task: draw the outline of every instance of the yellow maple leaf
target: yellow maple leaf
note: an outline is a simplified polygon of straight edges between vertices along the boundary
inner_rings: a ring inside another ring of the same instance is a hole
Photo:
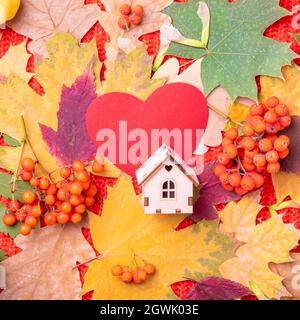
[[[26,49],[26,41],[23,41],[22,43],[16,46],[11,46],[7,53],[0,60],[0,78],[8,78],[11,74],[15,74],[24,80],[24,81],[28,82],[33,75],[33,74],[26,71],[27,64],[30,57]]]
[[[259,203],[259,192],[254,192],[256,193],[251,193],[243,197],[238,203],[234,202],[230,202],[223,210],[218,213],[221,220],[221,223],[219,227],[220,231],[226,233],[233,233],[236,239],[243,242],[247,242],[251,236],[255,229],[256,225],[256,217],[259,211],[263,207]]]
[[[146,49],[143,47],[133,51],[127,55],[120,57],[114,62],[107,62],[107,69],[105,74],[106,80],[103,84],[103,88],[102,93],[117,92],[122,92],[134,95],[142,100],[146,100],[154,91],[165,83],[165,80],[159,79],[151,79],[152,62],[152,58],[146,53]]]
[[[227,130],[232,126],[236,127],[245,120],[249,113],[249,107],[241,103],[236,99],[233,103],[227,91],[223,88],[219,86],[212,91],[207,98],[208,105],[209,109],[208,121],[205,132],[203,137],[203,141],[204,145],[208,146],[215,147],[220,145],[222,141],[222,131]]]
[[[236,125],[232,122],[234,121],[238,121],[237,122],[241,123],[245,121],[249,114],[249,107],[237,101],[234,101],[229,107],[228,114],[228,116],[232,121],[229,122],[233,125]]]
[[[86,70],[88,65],[93,61],[93,71],[96,76],[95,81],[97,92],[99,94],[101,86],[99,74],[100,74],[101,64],[97,59],[98,53],[96,45],[94,41],[84,46],[79,46],[78,40],[71,36],[70,34],[57,33],[50,41],[47,45],[48,55],[49,53],[49,59],[42,60],[42,62],[35,67],[36,78],[42,85],[46,93],[46,95],[51,97],[50,103],[56,105],[56,111],[58,111],[61,93],[61,89],[57,90],[64,85],[70,87],[73,85],[77,77],[82,75]]]
[[[249,114],[249,107],[241,103],[236,100],[237,101],[235,101],[229,105],[228,110],[228,119],[230,120],[225,119],[224,121],[226,121],[225,131],[232,127],[236,127],[240,126],[238,124],[242,123],[245,121]]]
[[[15,164],[17,163],[18,159],[18,154],[19,148],[15,147],[5,146],[1,146],[0,149],[0,167],[10,171],[14,171],[16,169]]]
[[[282,72],[283,78],[279,78],[266,76],[262,76],[260,79],[261,85],[261,90],[259,94],[259,102],[265,103],[268,98],[272,96],[277,96],[280,100],[280,101],[288,106],[291,114],[294,115],[300,115],[300,85],[299,87],[300,79],[300,70],[293,66],[282,66]]]
[[[300,182],[300,177],[297,175],[291,172],[285,172],[281,171],[281,172],[272,175],[272,179],[276,195],[277,201],[278,202],[279,202],[283,201],[285,197],[289,195],[299,206],[300,204],[300,188],[299,190]]]
[[[293,248],[298,242],[299,236],[295,230],[290,230],[290,227],[285,225],[278,216],[275,216],[261,224],[257,225],[254,231],[250,237],[247,243],[240,247],[236,252],[236,257],[224,262],[220,267],[220,271],[223,277],[242,284],[248,287],[251,282],[254,282],[267,297],[271,299],[276,297],[278,292],[282,289],[281,277],[271,271],[268,264],[271,262],[278,263],[282,263],[291,261],[289,250]]]
[[[102,158],[104,157],[101,155],[96,155],[96,161],[97,159],[99,163],[103,163],[104,165],[103,170],[99,173],[97,173],[92,170],[92,166],[90,164],[87,168],[87,170],[91,172],[93,175],[103,177],[117,178],[120,176],[121,172],[121,170],[106,158]]]
[[[93,242],[98,251],[103,254],[99,259],[91,263],[86,274],[83,289],[84,293],[94,289],[93,299],[166,299],[171,292],[170,285],[175,282],[183,279],[183,277],[196,278],[198,274],[217,275],[219,265],[232,254],[231,239],[217,232],[217,222],[203,222],[178,232],[173,229],[183,219],[182,215],[144,215],[140,197],[136,196],[131,181],[122,175],[115,186],[108,191],[108,197],[104,204],[103,211],[101,217],[90,213],[90,225]],[[158,271],[144,283],[140,285],[126,284],[111,274],[112,266],[118,264],[125,266],[131,264],[133,257],[133,252],[147,261],[154,264]]]
[[[45,169],[50,172],[57,168],[56,159],[49,153],[48,148],[42,137],[39,123],[44,124],[56,131],[58,126],[57,115],[63,85],[70,86],[74,83],[77,77],[83,74],[92,60],[94,73],[98,75],[99,68],[99,64],[94,58],[97,54],[97,49],[94,42],[87,45],[81,48],[76,40],[71,35],[58,33],[50,41],[48,45],[49,58],[36,65],[36,78],[41,84],[45,91],[45,96],[40,96],[31,89],[25,81],[15,75],[9,77],[6,83],[0,85],[0,113],[1,119],[0,128],[0,132],[4,133],[20,142],[24,137],[21,120],[21,115],[23,115],[28,137],[40,162]],[[11,161],[10,166],[16,168],[16,161],[15,152],[20,153],[20,147],[16,147],[8,156],[5,162]],[[26,143],[24,153],[24,155],[32,155],[29,147]],[[98,90],[99,92],[99,80],[98,83]]]

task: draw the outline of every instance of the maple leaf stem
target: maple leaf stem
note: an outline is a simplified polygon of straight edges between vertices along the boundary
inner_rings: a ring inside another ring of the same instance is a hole
[[[185,38],[185,39],[179,41],[173,40],[173,42],[184,45],[195,48],[206,49],[207,49],[206,44],[201,41],[201,40]]]
[[[11,188],[12,200],[13,208],[17,209],[15,203],[15,198],[14,194],[16,193],[16,184],[18,177],[20,169],[20,166],[26,143],[28,143],[29,146],[37,161],[42,169],[48,174],[47,170],[44,168],[40,162],[28,137],[26,126],[25,122],[24,115],[21,115],[20,117],[23,136],[21,142],[19,157],[17,163],[16,170],[15,168],[14,174],[11,180]]]
[[[72,270],[76,269],[81,266],[84,265],[88,264],[94,261],[102,258],[102,255],[98,255],[98,256],[92,258],[88,260],[76,265],[76,266],[72,268]],[[136,256],[137,257],[143,261],[143,263],[146,263],[144,259],[138,255],[133,252],[133,259],[135,266],[138,266],[138,264],[136,260]]]
[[[155,58],[153,63],[152,70],[154,72],[156,72],[162,64],[167,51],[166,49],[165,51],[158,54],[156,58]]]
[[[243,126],[243,124],[235,120],[234,120],[223,112],[216,107],[208,103],[207,105],[209,109],[210,109],[219,115],[231,122],[239,126]]]
[[[26,144],[27,142],[31,150],[39,165],[45,173],[49,176],[49,174],[47,170],[44,167],[39,160],[37,155],[30,140],[28,136],[27,130],[25,122],[24,115],[21,115],[21,120],[23,132],[23,138]],[[50,179],[51,181],[51,178]]]
[[[18,209],[17,208],[15,204],[15,197],[14,195],[16,191],[16,184],[18,176],[19,171],[20,169],[20,165],[26,142],[27,141],[23,138],[21,142],[19,157],[17,164],[16,171],[15,169],[14,174],[11,181],[11,188],[12,200],[12,204],[14,209]]]
[[[103,257],[100,255],[98,256],[97,256],[88,260],[78,264],[74,267],[71,269],[73,270],[78,268],[79,267],[90,263]]]
[[[193,63],[197,61],[197,59],[193,59],[191,60],[186,62],[178,66],[181,68]]]
[[[14,174],[12,178],[11,185],[12,200],[13,208],[16,209],[15,201],[15,197],[14,195],[16,191],[16,184],[20,168],[20,165],[22,158],[26,142],[27,142],[26,135],[27,135],[23,115],[21,115],[21,119],[22,129],[23,136],[21,142],[19,157],[17,164],[16,171],[15,169]]]

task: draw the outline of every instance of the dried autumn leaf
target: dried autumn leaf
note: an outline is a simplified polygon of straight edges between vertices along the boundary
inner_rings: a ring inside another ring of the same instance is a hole
[[[202,186],[199,196],[194,206],[194,212],[191,217],[194,221],[205,220],[214,220],[218,218],[218,216],[215,209],[215,205],[232,201],[240,199],[240,196],[233,192],[229,192],[224,189],[216,176],[213,171],[215,165],[214,163],[210,163],[205,166],[204,170],[200,176],[198,176],[199,181]]]
[[[249,114],[249,108],[243,101],[243,103],[238,100],[240,99],[236,99],[232,104],[230,104],[228,112],[228,116],[231,121],[229,121],[227,126],[228,128],[228,125],[233,126],[238,126],[233,122],[235,121],[239,123],[241,123],[245,121]]]
[[[299,146],[300,142],[300,117],[298,116],[293,116],[291,125],[287,129],[280,133],[289,136],[290,137],[289,154],[286,158],[280,161],[281,165],[281,169],[286,171],[296,173],[299,177],[300,175],[300,150]]]
[[[2,218],[6,212],[6,208],[7,209],[4,205],[0,203],[0,232],[6,234],[10,235],[12,238],[16,237],[19,233],[19,226],[20,225],[16,224],[12,226],[8,226],[3,223]],[[0,251],[1,253],[1,249]]]
[[[243,197],[238,203],[234,202],[229,202],[223,210],[218,212],[221,222],[219,230],[224,233],[233,233],[236,239],[242,242],[247,242],[251,236],[255,229],[256,225],[256,217],[258,213],[262,207],[259,203],[260,196],[258,191],[254,193],[251,193]]]
[[[6,286],[6,275],[5,268],[0,266],[0,293]],[[1,258],[0,260],[1,262]]]
[[[276,96],[280,99],[281,103],[286,104],[289,108],[291,115],[300,115],[300,89],[299,85],[300,79],[300,71],[297,66],[293,65],[294,66],[284,66],[281,71],[283,78],[276,77],[262,76],[260,79],[261,86],[261,90],[259,94],[259,101],[264,104],[268,98],[272,96]]]
[[[22,0],[20,9],[17,15],[8,25],[18,33],[26,36],[33,40],[29,44],[29,50],[39,57],[43,58],[48,57],[47,50],[47,43],[57,32],[63,32],[72,34],[76,39],[81,40],[83,36],[84,36],[98,20],[99,7],[95,4],[84,5],[85,0],[70,0],[66,1],[56,0],[46,0],[42,1],[28,0]]]
[[[227,121],[226,117],[223,116],[213,110],[209,109],[209,113],[207,126],[203,138],[203,143],[208,146],[213,147],[219,146],[222,141],[222,133],[221,133],[224,129],[226,125]],[[228,108],[232,102],[230,97],[226,90],[221,87],[218,87],[209,94],[207,98],[207,102],[211,105],[215,107],[225,115],[228,115]]]
[[[65,300],[63,299],[77,300],[81,298],[80,292],[81,284],[76,266],[76,261],[84,261],[93,258],[95,254],[92,248],[88,243],[83,236],[79,225],[69,224],[65,226],[57,225],[35,230],[31,233],[30,237],[18,236],[15,240],[16,245],[22,249],[22,252],[5,260],[1,265],[6,268],[7,278],[7,289],[0,294],[0,300],[12,300],[16,299],[27,300]]]
[[[187,300],[235,300],[247,295],[251,295],[251,291],[247,288],[240,284],[226,279],[215,277],[210,277],[200,281],[195,285],[192,288],[187,294],[185,298]]]
[[[2,134],[4,144],[7,146],[12,146],[16,147],[20,146],[20,143],[16,140],[11,137],[7,136],[9,135]]]
[[[85,74],[77,78],[74,84],[70,88],[63,85],[60,105],[60,109],[57,114],[58,120],[58,128],[57,132],[41,123],[40,126],[43,137],[49,148],[50,153],[57,158],[61,166],[70,164],[77,159],[86,162],[90,161],[96,153],[96,147],[93,143],[88,135],[84,119],[89,106],[96,97],[93,72],[90,67],[89,67]]]
[[[300,177],[297,175],[291,172],[286,172],[282,171],[280,172],[272,175],[272,179],[274,188],[275,190],[277,201],[280,202],[284,200],[286,196],[290,195],[292,199],[299,204],[300,204],[300,192],[299,188],[300,182]]]
[[[102,255],[97,261],[92,262],[86,274],[83,289],[84,293],[94,290],[93,299],[165,299],[171,291],[170,285],[185,276],[193,276],[198,272],[218,275],[218,265],[231,254],[231,242],[229,238],[216,232],[216,222],[203,222],[192,228],[187,228],[179,232],[173,229],[183,218],[175,215],[144,215],[140,197],[136,195],[130,180],[122,175],[115,186],[108,191],[108,197],[104,204],[101,218],[91,213],[90,220],[91,233],[94,245]],[[126,266],[132,263],[133,252],[147,261],[154,264],[158,271],[144,283],[138,286],[125,284],[118,277],[114,277],[111,273],[112,266],[118,264]],[[106,230],[100,233],[99,230]]]
[[[175,58],[170,58],[159,67],[152,77],[152,79],[165,79],[167,84],[169,81],[173,81],[173,79],[177,77],[180,69],[179,63],[177,59]]]
[[[157,70],[152,78],[157,79],[167,79],[166,83],[178,83],[178,82],[190,84],[194,86],[203,92],[203,87],[200,75],[201,65],[201,60],[196,60],[195,62],[191,63],[189,67],[179,74],[180,67],[177,59],[172,58],[169,59]]]
[[[11,187],[12,175],[8,173],[4,172],[0,172],[0,196],[1,196],[7,199],[12,199],[12,192]],[[17,180],[16,183],[16,191],[14,194],[14,198],[17,200],[22,201],[22,192],[23,192],[30,189],[31,187],[29,183],[21,180]]]
[[[4,261],[7,257],[6,258],[6,253],[2,250],[0,248],[0,262]],[[2,283],[0,279],[0,288],[3,288],[3,286],[1,286],[1,282]],[[1,280],[1,276],[0,278]]]
[[[236,126],[236,122],[241,123],[245,120],[249,113],[249,108],[244,104],[242,102],[241,104],[237,98],[233,103],[230,97],[226,90],[221,87],[218,87],[210,93],[207,99],[208,104],[210,105],[208,122],[203,138],[203,142],[206,146],[215,147],[220,145],[222,141],[222,131],[231,126]],[[223,114],[221,115],[212,109],[212,107],[215,108]]]
[[[120,57],[114,62],[107,63],[106,80],[103,84],[103,88],[102,93],[117,92],[122,92],[131,94],[145,101],[154,91],[165,83],[165,80],[157,79],[151,79],[152,59],[147,53],[145,48],[139,48],[124,56]]]
[[[295,37],[298,43],[300,43],[300,34],[294,34],[293,36]]]
[[[295,230],[290,230],[289,226],[285,225],[277,216],[275,216],[257,226],[246,244],[238,248],[236,252],[236,257],[224,262],[220,267],[220,271],[223,277],[239,283],[249,288],[250,283],[254,282],[261,291],[270,299],[275,298],[282,293],[283,289],[281,282],[281,277],[270,271],[268,264],[272,262],[279,263],[289,262],[291,259],[289,252],[298,242],[299,236]]]
[[[291,201],[287,208],[286,207],[277,211],[278,214],[282,215],[282,219],[284,223],[288,223],[293,224],[296,229],[300,230],[300,209],[298,204],[292,201]]]
[[[171,287],[171,288],[176,296],[177,299],[177,297],[181,300],[185,300],[186,298],[186,296],[189,292],[195,285],[197,282],[193,280],[183,280],[172,284]]]
[[[99,76],[101,68],[101,63],[97,60],[98,52],[95,40],[83,46],[79,46],[78,41],[70,34],[59,33],[52,37],[51,41],[47,43],[47,48],[50,59],[44,60],[40,63],[35,64],[35,77],[42,85],[46,93],[46,96],[50,96],[51,98],[50,102],[54,104],[58,112],[61,95],[61,89],[63,85],[70,87],[73,85],[78,76],[81,76],[86,70],[88,65],[92,62],[94,63],[93,69],[95,76],[95,81],[97,94],[99,94],[101,85]]]
[[[23,41],[22,43],[16,46],[11,46],[7,53],[0,60],[0,82],[5,82],[8,77],[12,74],[16,75],[23,79],[24,81],[28,82],[30,78],[32,78],[33,74],[27,72],[26,69],[30,56],[26,49],[26,41]]]
[[[93,70],[98,76],[99,64],[94,58],[97,54],[97,49],[95,43],[93,42],[84,47],[80,48],[76,40],[71,35],[61,34],[56,34],[48,44],[49,58],[36,65],[36,78],[42,85],[46,93],[44,96],[37,95],[28,85],[25,81],[16,76],[11,76],[6,83],[0,85],[0,117],[1,115],[0,131],[19,141],[23,140],[23,134],[21,122],[21,115],[25,116],[24,117],[27,133],[41,164],[50,172],[57,168],[57,163],[55,158],[49,153],[47,145],[43,139],[39,125],[41,123],[56,131],[58,127],[57,113],[59,110],[59,104],[61,96],[61,90],[63,86],[71,87],[77,78],[83,74],[90,63],[94,61]],[[12,150],[8,151],[8,149],[2,151],[0,146],[0,153],[6,153],[13,162],[9,163],[9,169],[16,168],[16,158],[15,151],[19,155],[21,147],[17,147]],[[24,151],[24,155],[33,156],[27,144]],[[95,83],[99,92],[99,81],[96,80]]]
[[[101,1],[105,8],[105,11],[101,11],[99,21],[104,30],[109,34],[110,40],[106,45],[106,50],[108,58],[113,62],[121,49],[127,53],[129,48],[129,50],[141,45],[139,39],[141,35],[153,32],[159,30],[161,26],[170,24],[172,19],[160,12],[174,1],[172,0],[158,0],[154,1],[144,0],[133,0],[129,1],[119,0],[103,0]],[[121,5],[125,3],[130,4],[133,9],[136,5],[140,5],[144,7],[144,13],[142,23],[138,26],[131,26],[128,31],[121,29],[118,25],[118,21],[121,15],[120,10]]]
[[[19,152],[20,152],[19,148],[8,146],[0,146],[0,167],[13,172],[16,168],[16,163],[18,162]]]
[[[292,253],[291,256],[293,260],[293,261],[285,263],[277,264],[273,264],[275,263],[270,264],[270,268],[273,272],[277,274],[283,279],[282,282],[288,291],[292,296],[293,297],[288,299],[300,300],[300,254],[298,253]]]

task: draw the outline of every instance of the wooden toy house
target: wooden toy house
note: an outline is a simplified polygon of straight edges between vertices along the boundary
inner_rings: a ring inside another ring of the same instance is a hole
[[[0,289],[5,289],[6,287],[6,279],[5,268],[2,266],[0,266]]]
[[[142,187],[142,198],[145,214],[193,214],[193,196],[194,186],[198,186],[199,182],[194,170],[185,163],[183,159],[164,143],[136,172],[137,183]]]

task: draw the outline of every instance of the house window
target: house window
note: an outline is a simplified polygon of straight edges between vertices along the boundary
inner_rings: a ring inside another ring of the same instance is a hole
[[[175,184],[172,180],[166,180],[162,185],[162,199],[175,199],[176,195]]]

